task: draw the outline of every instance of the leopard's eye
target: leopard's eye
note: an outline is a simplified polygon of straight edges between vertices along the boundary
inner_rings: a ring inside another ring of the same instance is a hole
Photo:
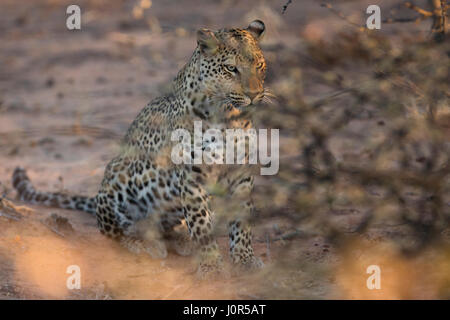
[[[257,64],[256,68],[259,69],[263,68],[264,64],[265,63],[261,62]]]
[[[226,70],[230,72],[235,73],[237,72],[237,67],[232,65],[225,65]]]

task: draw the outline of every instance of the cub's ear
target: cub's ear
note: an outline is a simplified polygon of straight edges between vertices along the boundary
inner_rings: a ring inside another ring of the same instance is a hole
[[[260,20],[253,20],[249,25],[246,30],[250,32],[257,41],[261,40],[262,36],[264,35],[265,29],[265,24]]]
[[[209,55],[212,55],[216,53],[219,46],[219,41],[211,30],[203,28],[202,28],[197,31],[197,42],[202,53]]]

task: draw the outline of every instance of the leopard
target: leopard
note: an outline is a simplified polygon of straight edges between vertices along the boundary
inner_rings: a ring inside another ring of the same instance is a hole
[[[224,187],[227,202],[235,204],[238,209],[227,212],[225,217],[229,243],[229,254],[232,265],[248,270],[258,269],[264,266],[262,259],[255,256],[252,244],[251,218],[254,214],[254,204],[251,196],[254,184],[254,174],[248,165],[212,165],[193,163],[174,164],[171,160],[171,152],[176,142],[171,137],[174,130],[183,129],[193,133],[195,121],[202,121],[203,131],[210,127],[223,131],[229,128],[248,130],[254,126],[250,112],[270,98],[270,91],[265,88],[266,62],[260,46],[260,41],[265,32],[265,24],[260,20],[254,20],[245,28],[225,28],[214,31],[206,28],[199,28],[196,33],[197,45],[191,57],[174,78],[170,91],[148,103],[139,113],[120,142],[120,151],[106,166],[98,193],[93,197],[67,194],[63,192],[46,192],[35,189],[24,168],[18,167],[13,171],[12,182],[20,200],[29,203],[88,212],[96,217],[98,228],[102,234],[117,241],[130,251],[137,254],[146,253],[154,258],[163,259],[171,247],[180,255],[198,254],[198,274],[202,276],[223,270],[223,259],[217,242],[215,209],[212,204],[215,195],[210,186],[217,184]],[[209,146],[202,142],[202,151]]]

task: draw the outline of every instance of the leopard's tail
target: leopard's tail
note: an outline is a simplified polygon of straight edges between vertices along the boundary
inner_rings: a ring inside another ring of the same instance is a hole
[[[20,200],[34,204],[39,204],[54,207],[84,211],[93,214],[96,212],[96,203],[95,198],[91,198],[83,196],[75,196],[59,193],[42,192],[35,189],[25,171],[23,168],[17,167],[14,171],[12,178],[13,186],[18,191],[18,197]]]

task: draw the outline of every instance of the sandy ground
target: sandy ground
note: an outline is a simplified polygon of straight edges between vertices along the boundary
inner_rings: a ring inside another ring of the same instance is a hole
[[[277,67],[276,46],[301,46],[300,37],[332,37],[334,31],[345,27],[345,22],[331,15],[313,1],[294,1],[283,16],[279,13],[285,1],[154,1],[141,20],[133,16],[133,7],[140,1],[78,1],[83,13],[82,31],[68,31],[65,27],[65,9],[72,1],[23,1],[1,1],[0,9],[0,191],[15,206],[22,206],[0,217],[0,299],[42,299],[55,298],[84,299],[209,299],[213,298],[248,299],[264,298],[285,299],[362,298],[433,298],[437,295],[430,283],[434,282],[424,276],[412,290],[403,275],[391,273],[391,286],[382,293],[368,291],[365,285],[365,250],[360,248],[342,256],[324,239],[313,234],[288,240],[266,241],[267,233],[274,239],[280,236],[271,228],[275,224],[288,231],[288,222],[274,218],[255,228],[255,251],[268,265],[264,271],[205,283],[194,278],[195,259],[171,254],[164,261],[156,261],[144,256],[134,256],[100,235],[93,217],[83,213],[23,204],[15,201],[11,183],[11,173],[17,165],[26,168],[37,189],[94,195],[102,178],[105,165],[117,150],[117,142],[141,108],[151,99],[157,97],[189,57],[195,45],[194,31],[199,27],[245,26],[253,18],[259,17],[266,21],[268,33],[262,48],[273,62],[269,69]],[[67,268],[71,265],[80,266],[82,276],[82,290],[67,290]],[[346,226],[350,226],[361,217],[351,210],[336,217]],[[291,257],[302,258],[303,264],[285,270],[274,261],[289,261]],[[321,90],[306,81],[303,89],[306,96],[319,96]],[[342,8],[360,10],[369,2],[343,2]],[[222,251],[226,253],[227,239],[223,235],[219,239]],[[439,256],[432,251],[428,253],[429,261],[439,261]],[[386,250],[381,254],[375,249],[370,256],[386,257]],[[416,32],[425,32],[427,25],[416,25]],[[342,267],[342,262],[355,261],[351,266]],[[407,271],[411,264],[398,262]],[[269,70],[269,76],[280,76]],[[395,28],[388,27],[388,32],[395,32]]]

